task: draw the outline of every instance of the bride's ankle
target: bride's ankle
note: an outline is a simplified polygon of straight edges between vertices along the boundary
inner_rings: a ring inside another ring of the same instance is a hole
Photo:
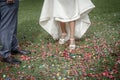
[[[67,33],[62,33],[61,36],[62,40],[63,39],[66,37]]]
[[[75,45],[75,38],[70,38],[70,45]]]

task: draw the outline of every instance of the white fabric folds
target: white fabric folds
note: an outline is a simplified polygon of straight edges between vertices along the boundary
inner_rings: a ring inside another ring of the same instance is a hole
[[[61,34],[60,25],[59,27],[59,22],[66,22],[75,21],[75,37],[77,38],[81,38],[90,26],[91,23],[89,19],[88,13],[95,7],[93,3],[92,4],[91,0],[44,0],[44,2],[41,13],[39,21],[39,23],[43,29],[44,28],[54,39],[59,39],[59,38]],[[67,31],[68,33],[68,37],[69,35],[69,25],[66,24]]]

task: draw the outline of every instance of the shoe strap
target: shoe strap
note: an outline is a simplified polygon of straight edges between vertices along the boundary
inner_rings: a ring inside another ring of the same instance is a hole
[[[74,38],[70,38],[71,41],[76,40]]]
[[[63,41],[66,39],[61,38],[58,40]]]
[[[63,33],[60,35],[65,36],[67,35],[67,33]]]

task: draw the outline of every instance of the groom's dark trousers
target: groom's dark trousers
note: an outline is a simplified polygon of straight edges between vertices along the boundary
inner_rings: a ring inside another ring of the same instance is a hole
[[[6,0],[0,0],[0,57],[5,58],[9,57],[11,54],[12,49],[14,51],[17,47],[18,49],[18,42],[16,37],[17,31],[17,18],[18,12],[19,0],[15,0],[15,2],[11,4],[7,4]]]

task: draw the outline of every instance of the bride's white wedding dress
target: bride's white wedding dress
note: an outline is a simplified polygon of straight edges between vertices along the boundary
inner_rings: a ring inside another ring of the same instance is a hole
[[[43,29],[44,28],[54,39],[59,39],[59,38],[61,34],[60,25],[59,27],[59,22],[66,22],[75,21],[75,37],[77,38],[81,38],[85,32],[86,32],[89,27],[91,23],[89,19],[88,13],[95,7],[93,3],[92,4],[91,0],[44,0],[44,2],[41,13],[39,21],[39,23]],[[67,28],[68,36],[69,38],[69,25],[66,24]]]

